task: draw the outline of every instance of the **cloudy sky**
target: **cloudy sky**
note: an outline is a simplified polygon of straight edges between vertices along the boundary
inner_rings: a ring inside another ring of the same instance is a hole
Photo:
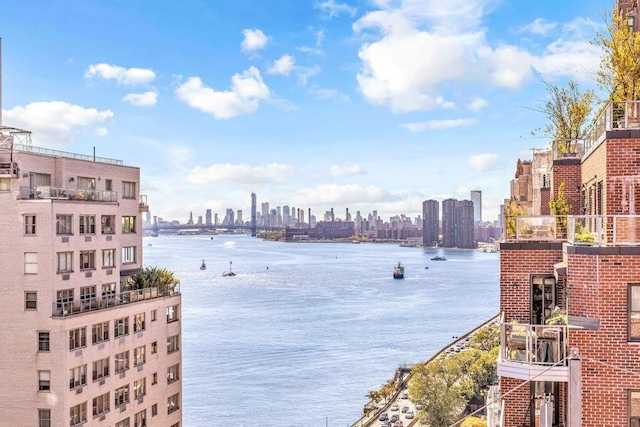
[[[424,199],[468,198],[471,189],[483,191],[483,220],[496,219],[501,201],[508,196],[517,158],[531,159],[531,149],[545,147],[548,141],[528,136],[529,131],[544,124],[544,117],[531,109],[545,97],[543,79],[560,84],[572,78],[583,88],[593,87],[593,73],[599,63],[599,50],[589,43],[604,26],[602,14],[612,8],[613,0],[379,0],[89,1],[6,2],[2,7],[3,124],[32,130],[34,145],[81,153],[117,158],[141,168],[142,192],[147,194],[153,215],[185,221],[190,211],[202,216],[208,207],[223,216],[226,208],[240,209],[249,214],[251,191],[272,207],[287,205],[311,210],[318,216],[330,208],[368,213],[376,209],[383,218],[402,213],[416,217]]]

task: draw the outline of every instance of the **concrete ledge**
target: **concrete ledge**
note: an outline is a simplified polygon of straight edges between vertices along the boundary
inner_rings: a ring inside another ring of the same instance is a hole
[[[601,247],[597,246],[580,246],[566,245],[566,250],[567,254],[590,255],[640,255],[640,246],[605,246]]]
[[[562,243],[556,242],[508,242],[500,243],[500,250],[562,250]]]

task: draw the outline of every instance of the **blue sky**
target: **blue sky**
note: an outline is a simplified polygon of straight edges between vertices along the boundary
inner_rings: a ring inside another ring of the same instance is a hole
[[[327,210],[369,213],[376,209],[383,218],[402,213],[416,217],[424,199],[469,198],[470,189],[483,190],[483,220],[496,220],[501,202],[507,197],[517,158],[531,159],[531,149],[547,146],[546,140],[527,136],[531,130],[544,124],[544,117],[531,109],[546,96],[542,79],[560,84],[572,78],[584,89],[595,87],[593,73],[599,64],[599,49],[589,43],[604,26],[602,15],[613,7],[613,1],[487,0],[320,0],[47,1],[23,2],[5,2],[2,6],[3,124],[32,130],[34,145],[75,152],[115,158],[141,168],[142,193],[147,194],[153,215],[185,221],[190,211],[202,216],[208,207],[223,216],[226,208],[242,209],[245,217],[249,214],[251,191],[256,192],[258,203],[269,201],[271,207],[287,205],[311,210],[319,218]]]

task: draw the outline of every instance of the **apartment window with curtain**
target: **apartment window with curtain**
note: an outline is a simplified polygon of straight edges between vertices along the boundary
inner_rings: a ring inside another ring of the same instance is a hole
[[[26,235],[35,235],[36,233],[36,215],[30,214],[26,214],[28,215],[24,215],[24,224],[25,228],[24,233]]]
[[[137,247],[134,246],[130,247],[123,247],[122,250],[122,264],[133,263],[137,262],[136,261],[136,248]]]
[[[628,285],[628,341],[640,341],[640,283],[633,283]]]
[[[126,199],[135,199],[136,197],[136,183],[134,182],[129,182],[123,181],[122,184],[122,197]]]
[[[170,414],[174,412],[179,409],[180,409],[180,393],[170,396],[167,400],[167,413]]]
[[[88,365],[84,364],[71,369],[70,370],[70,384],[69,382],[70,389],[72,389],[83,386],[87,384],[87,375],[86,377],[87,370],[87,366]]]
[[[57,273],[66,273],[73,272],[73,264],[72,260],[73,256],[73,252],[57,252]]]
[[[129,403],[130,399],[129,394],[129,386],[128,384],[124,386],[116,389],[114,393],[115,399],[114,407],[115,406],[120,406]]]
[[[51,375],[50,371],[38,371],[38,390],[41,391],[49,391],[51,390],[50,383]]]
[[[109,403],[110,397],[108,392],[104,394],[99,396],[93,399],[93,416],[96,417],[105,414],[109,411]]]
[[[129,351],[124,351],[126,352],[119,353],[115,355],[114,360],[114,369],[115,373],[118,373],[123,372],[129,369]]]
[[[95,268],[95,251],[81,251],[80,254],[80,270],[96,269]]]
[[[73,215],[60,214],[56,216],[56,234],[61,235],[73,235]]]
[[[101,218],[101,230],[102,234],[115,234],[115,215],[102,215]]]
[[[38,409],[38,427],[51,427],[51,410],[49,409]]]
[[[115,249],[106,249],[102,251],[102,258],[103,268],[114,268],[115,266]]]
[[[96,188],[95,183],[95,178],[87,177],[80,177],[80,175],[77,179],[77,188],[80,189],[94,189]]]
[[[27,291],[25,293],[25,309],[28,310],[37,310],[37,292],[33,292]]]
[[[136,218],[135,216],[123,216],[122,219],[122,233],[134,233],[136,232],[135,228]]]
[[[93,381],[95,381],[109,376],[109,357],[102,359],[93,362],[92,369],[92,377]]]
[[[25,252],[24,255],[24,274],[38,274],[38,257],[36,252]]]
[[[79,234],[95,234],[95,215],[79,215]]]
[[[75,426],[87,422],[87,401],[80,404],[70,408],[70,426]]]

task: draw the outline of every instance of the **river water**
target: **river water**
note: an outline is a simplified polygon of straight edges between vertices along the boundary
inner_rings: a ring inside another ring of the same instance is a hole
[[[347,426],[360,418],[368,390],[377,389],[392,377],[398,365],[425,360],[450,342],[496,314],[499,308],[499,254],[465,250],[403,248],[396,244],[306,243],[269,242],[243,235],[217,235],[212,239],[208,236],[173,236],[145,237],[144,265],[169,268],[181,280],[183,344],[183,426],[188,427],[228,426],[239,427],[270,426],[305,427]],[[405,280],[392,279],[393,266],[400,261],[405,267]],[[235,277],[222,277],[231,263]],[[448,261],[430,261],[434,255],[446,255]],[[208,266],[205,271],[198,269],[203,258]]]

